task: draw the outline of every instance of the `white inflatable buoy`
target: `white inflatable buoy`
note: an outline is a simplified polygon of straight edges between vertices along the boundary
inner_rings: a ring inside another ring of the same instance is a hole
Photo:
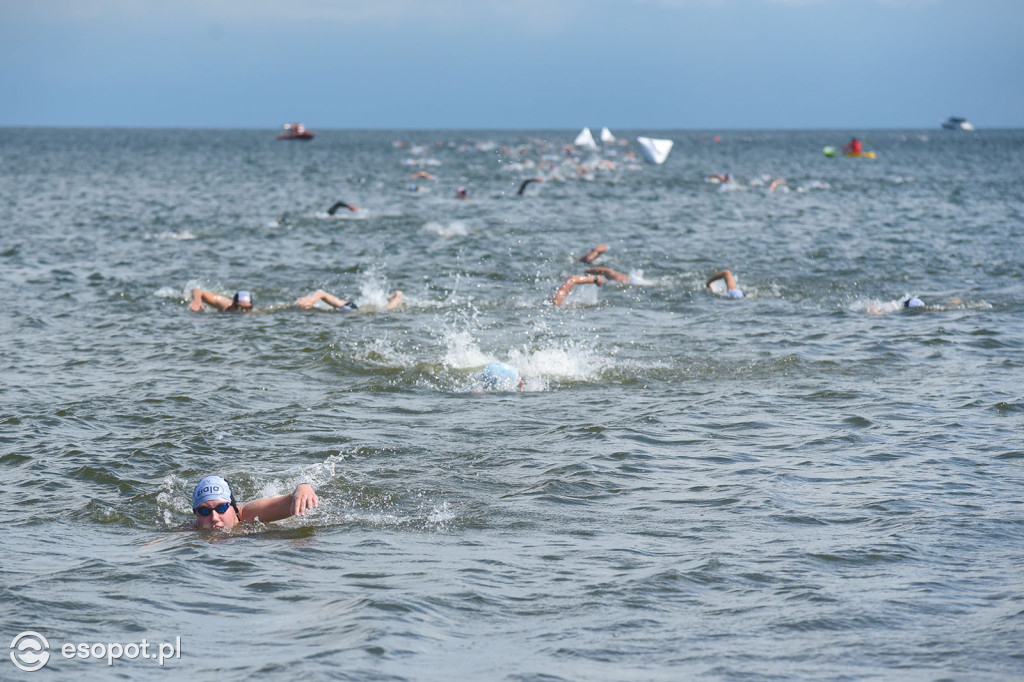
[[[590,149],[596,149],[597,145],[591,132],[589,127],[585,127],[574,140],[574,145]]]
[[[637,140],[641,153],[648,162],[656,164],[661,164],[665,161],[673,146],[674,142],[668,139],[659,139],[644,137],[638,137]]]

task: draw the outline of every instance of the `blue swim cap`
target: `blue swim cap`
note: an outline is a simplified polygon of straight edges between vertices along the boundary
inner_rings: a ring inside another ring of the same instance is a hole
[[[212,475],[204,478],[198,483],[194,489],[192,496],[192,506],[193,510],[205,502],[212,500],[234,502],[233,494],[229,485],[226,480],[218,476]]]
[[[517,369],[510,365],[499,362],[493,362],[486,366],[481,375],[481,379],[487,388],[494,390],[500,390],[511,391],[518,390],[521,378]]]
[[[911,297],[905,301],[904,306],[908,308],[921,307],[925,306],[924,302],[920,299],[916,297]]]

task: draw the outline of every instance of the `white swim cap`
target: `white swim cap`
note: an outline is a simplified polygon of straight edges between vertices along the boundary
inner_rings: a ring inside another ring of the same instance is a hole
[[[233,494],[229,485],[226,480],[218,476],[212,475],[204,478],[198,483],[194,489],[192,496],[192,506],[193,510],[205,502],[212,500],[230,502],[234,502]]]

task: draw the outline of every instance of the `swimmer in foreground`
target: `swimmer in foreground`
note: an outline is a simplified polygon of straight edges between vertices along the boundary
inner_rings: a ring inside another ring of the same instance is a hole
[[[600,275],[572,275],[567,278],[558,289],[553,297],[552,302],[553,306],[561,306],[565,299],[576,285],[581,284],[595,284],[599,286],[605,284],[606,280],[604,276]]]
[[[222,312],[251,312],[253,308],[253,301],[251,293],[247,291],[239,291],[231,298],[194,287],[192,291],[192,300],[188,308],[194,312],[205,312],[207,304]]]
[[[268,523],[281,520],[296,515],[305,516],[306,512],[318,506],[318,498],[309,483],[300,483],[292,494],[269,498],[254,500],[239,506],[227,481],[219,476],[206,476],[195,486],[192,496],[192,509],[197,518],[197,528],[203,530],[230,530],[240,522],[251,522],[258,521]]]
[[[341,208],[346,208],[352,212],[356,212],[359,210],[356,206],[348,204],[342,201],[338,201],[329,208],[327,212],[329,215],[333,215]]]
[[[724,279],[727,290],[727,296],[731,298],[744,298],[743,292],[738,287],[730,270],[722,270],[707,280],[706,287],[711,288],[712,283]]]
[[[318,301],[322,301],[337,309],[346,310],[357,310],[358,306],[354,302],[341,299],[328,292],[319,289],[312,294],[306,297],[301,297],[296,300],[296,304],[301,308],[305,310],[310,310]],[[402,298],[402,290],[396,290],[388,297],[385,309],[390,310],[400,305]]]
[[[581,262],[587,264],[591,264],[597,257],[606,252],[608,248],[608,244],[600,243],[583,256],[579,258],[577,262]]]

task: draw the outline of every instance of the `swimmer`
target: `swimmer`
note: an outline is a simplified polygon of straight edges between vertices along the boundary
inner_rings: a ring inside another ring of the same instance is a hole
[[[786,180],[782,178],[773,179],[768,188],[768,192],[773,192],[778,187],[783,186],[783,187],[787,185]]]
[[[304,516],[308,510],[318,507],[318,498],[309,483],[300,483],[292,494],[254,500],[239,506],[227,481],[219,476],[207,476],[196,485],[192,494],[192,509],[197,518],[197,527],[202,530],[230,530],[240,522],[256,522],[268,523],[281,520],[295,515]]]
[[[522,196],[526,188],[530,183],[535,182],[542,183],[545,181],[544,178],[536,177],[538,178],[529,178],[523,181],[517,191],[517,195]]]
[[[480,374],[480,380],[489,390],[504,391],[522,391],[525,385],[525,380],[515,367],[501,362],[493,362],[488,364]]]
[[[359,210],[356,206],[348,204],[342,201],[338,201],[329,208],[327,212],[329,215],[333,215],[341,208],[346,208],[353,212],[357,212]]]
[[[419,179],[434,180],[437,178],[428,172],[421,170],[414,173],[410,174],[409,178],[415,179]]]
[[[192,291],[192,300],[188,308],[194,312],[205,312],[207,304],[222,312],[251,312],[253,308],[253,301],[251,293],[247,291],[238,291],[230,298],[204,290],[195,287]]]
[[[707,280],[706,287],[711,288],[712,283],[724,279],[727,290],[727,296],[731,298],[743,298],[744,294],[738,287],[730,270],[724,270],[717,273]]]
[[[734,182],[733,176],[729,173],[722,174],[718,173],[714,174],[707,175],[707,180],[711,182],[717,182],[722,184],[726,184]]]
[[[863,307],[863,311],[867,314],[873,316],[878,316],[907,309],[925,308],[925,303],[919,298],[908,294],[905,298],[888,301],[869,300]],[[953,299],[949,305],[957,305],[961,303],[960,299]]]
[[[554,295],[551,303],[556,306],[561,306],[565,299],[576,285],[581,284],[595,284],[601,287],[606,281],[605,277],[598,275],[572,275],[567,278],[558,289]]]
[[[334,308],[344,310],[357,310],[359,306],[354,302],[341,299],[325,291],[319,289],[309,296],[301,297],[296,300],[296,304],[301,308],[305,310],[310,310],[319,301],[323,301]],[[402,300],[402,290],[396,290],[388,297],[385,309],[390,310],[398,306]]]
[[[589,265],[600,255],[607,251],[609,245],[602,243],[596,246],[583,256],[579,258],[577,262],[585,263]]]
[[[630,284],[634,283],[630,276],[607,267],[601,266],[585,268],[586,275],[602,275],[609,280],[621,283]]]
[[[469,199],[468,193],[466,187],[460,186],[456,191],[456,198],[461,199]]]

